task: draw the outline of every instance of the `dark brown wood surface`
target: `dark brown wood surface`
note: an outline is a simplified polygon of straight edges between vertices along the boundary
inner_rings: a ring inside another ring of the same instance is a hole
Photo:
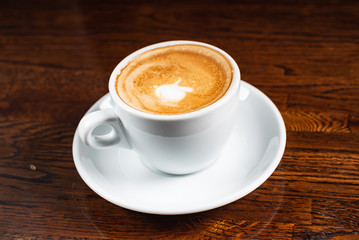
[[[16,1],[6,0],[0,2],[0,239],[239,239],[359,239],[359,1],[187,1]],[[287,127],[287,147],[281,163],[271,177],[251,194],[228,205],[207,212],[178,216],[158,216],[139,213],[124,209],[106,201],[93,192],[81,179],[74,166],[71,149],[74,132],[81,117],[94,102],[106,93],[109,75],[118,62],[133,51],[150,44],[174,39],[188,39],[210,43],[227,51],[238,63],[244,80],[254,85],[270,97],[281,111]]]

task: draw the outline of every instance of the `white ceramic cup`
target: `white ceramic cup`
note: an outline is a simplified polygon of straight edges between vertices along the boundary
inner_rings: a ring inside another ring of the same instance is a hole
[[[196,172],[205,168],[214,162],[219,156],[231,133],[236,122],[235,113],[239,101],[240,71],[235,61],[223,50],[208,44],[192,41],[169,41],[148,46],[137,51],[128,56],[117,65],[110,76],[109,85],[109,90],[113,105],[113,109],[105,109],[93,112],[84,116],[79,125],[79,135],[83,142],[93,148],[116,147],[133,149],[137,153],[144,164],[162,172],[170,174],[188,174]],[[233,78],[229,88],[223,97],[211,105],[193,112],[175,115],[159,115],[142,112],[131,107],[121,100],[115,89],[116,77],[127,64],[136,56],[144,52],[157,48],[180,44],[189,44],[202,45],[214,49],[224,55],[231,62],[233,69]],[[96,134],[96,130],[100,127],[106,130],[101,134]]]

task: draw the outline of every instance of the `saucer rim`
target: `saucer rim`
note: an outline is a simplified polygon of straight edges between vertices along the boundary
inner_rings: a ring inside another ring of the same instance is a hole
[[[266,106],[270,108],[275,117],[275,121],[278,126],[279,145],[274,156],[270,162],[269,166],[260,174],[258,178],[249,184],[242,187],[232,193],[218,199],[213,200],[204,204],[200,207],[197,205],[193,207],[189,207],[178,209],[150,209],[145,206],[139,206],[120,199],[115,199],[111,198],[106,190],[102,189],[100,184],[96,183],[96,180],[91,179],[91,177],[82,167],[80,161],[79,141],[78,132],[78,127],[77,127],[74,135],[72,149],[74,162],[76,169],[83,180],[93,191],[103,198],[112,203],[121,207],[139,212],[151,214],[164,215],[177,215],[197,213],[214,209],[231,203],[247,195],[256,189],[266,181],[273,173],[279,164],[284,154],[286,143],[286,130],[283,118],[278,109],[271,99],[258,89],[252,85],[242,80],[241,81],[241,87],[244,85],[250,92],[254,92],[254,94],[262,100],[266,102]],[[93,104],[88,110],[86,114],[98,106],[105,99],[109,97],[109,93],[107,93]],[[174,176],[169,176],[170,177],[176,177]]]

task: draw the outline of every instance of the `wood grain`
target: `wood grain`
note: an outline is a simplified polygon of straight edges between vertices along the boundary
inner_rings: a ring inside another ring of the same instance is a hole
[[[359,239],[359,3],[355,1],[222,1],[128,1],[69,1],[21,1],[1,1],[0,9],[0,239]],[[271,98],[283,116],[287,131],[287,143],[285,153],[279,166],[270,178],[252,193],[228,205],[206,212],[177,216],[159,216],[133,212],[114,205],[101,198],[84,183],[77,172],[72,159],[72,141],[77,124],[90,106],[108,91],[107,84],[112,70],[119,61],[135,50],[153,43],[176,39],[187,39],[206,42],[217,46],[228,52],[239,64],[242,79],[258,88]]]

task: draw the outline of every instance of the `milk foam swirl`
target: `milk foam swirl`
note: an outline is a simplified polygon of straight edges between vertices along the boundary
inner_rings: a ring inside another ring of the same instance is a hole
[[[180,101],[185,97],[187,92],[193,92],[193,88],[189,87],[180,86],[178,85],[182,80],[180,77],[179,80],[176,82],[172,84],[166,84],[159,86],[154,86],[156,96],[159,97],[160,101],[164,104],[171,104],[176,103]]]

